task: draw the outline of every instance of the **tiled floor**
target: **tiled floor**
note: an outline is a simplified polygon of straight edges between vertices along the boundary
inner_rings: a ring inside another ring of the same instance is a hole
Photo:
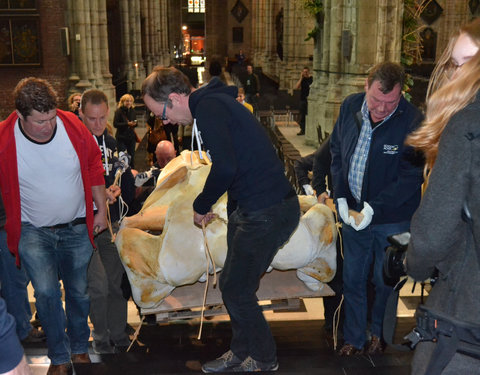
[[[120,374],[124,375],[200,373],[201,363],[214,358],[228,349],[230,334],[230,326],[228,321],[214,320],[204,324],[201,340],[197,340],[198,328],[198,320],[176,321],[165,324],[142,326],[138,340],[129,353],[102,355],[91,354],[92,365],[74,365],[76,375],[88,374],[101,375]],[[375,374],[408,375],[412,353],[396,352],[389,348],[383,356],[370,356],[364,355],[347,358],[338,357],[334,352],[331,340],[325,334],[322,328],[323,320],[295,320],[269,319],[276,340],[278,357],[280,365],[278,374],[335,374],[350,375]],[[45,348],[29,346],[26,350],[34,375],[42,375],[46,373],[49,364]],[[399,334],[403,334],[410,330],[413,325],[413,318],[401,318],[398,327]]]

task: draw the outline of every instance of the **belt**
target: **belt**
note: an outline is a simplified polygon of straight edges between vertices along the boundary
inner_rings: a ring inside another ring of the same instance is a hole
[[[57,229],[66,228],[70,226],[74,226],[82,224],[86,224],[86,218],[84,217],[79,217],[68,223],[62,223],[51,226],[45,226],[41,228],[52,229]]]

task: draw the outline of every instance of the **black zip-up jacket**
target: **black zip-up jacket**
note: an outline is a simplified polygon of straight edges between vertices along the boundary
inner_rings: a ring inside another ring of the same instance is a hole
[[[200,214],[206,214],[211,207],[224,193],[228,191],[229,205],[229,214],[233,209],[232,201],[236,203],[239,207],[248,211],[254,211],[271,206],[279,202],[289,193],[293,190],[285,175],[283,165],[277,156],[265,130],[247,108],[236,100],[238,89],[233,86],[226,86],[217,78],[213,78],[208,85],[193,92],[189,98],[189,107],[199,130],[206,149],[212,160],[212,167],[202,192],[194,201],[194,210]]]
[[[93,135],[96,139],[102,154],[102,163],[106,171],[108,168],[108,176],[105,171],[104,179],[105,177],[105,187],[107,188],[112,185],[115,179],[115,174],[120,166],[118,163],[118,153],[116,140],[105,130],[103,134],[99,137]],[[135,197],[135,192],[134,179],[129,166],[121,176],[121,182],[120,186],[121,190],[121,197],[126,204],[130,206]],[[117,201],[109,206],[112,223],[119,220],[120,201],[117,198]]]

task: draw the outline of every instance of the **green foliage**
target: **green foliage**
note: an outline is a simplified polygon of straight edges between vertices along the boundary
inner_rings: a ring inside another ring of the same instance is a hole
[[[316,25],[307,35],[307,36],[308,37],[303,40],[308,41],[313,38],[315,41],[315,39],[318,34],[320,30]]]
[[[323,1],[319,0],[304,0],[304,7],[308,13],[315,17],[316,22],[316,26],[307,34],[305,41],[307,41],[313,38],[315,40],[319,33],[323,24],[324,10]]]
[[[304,0],[304,8],[311,14],[315,16],[320,13],[324,12],[324,10],[323,1],[319,0]]]
[[[402,41],[401,62],[404,66],[409,66],[421,63],[422,60],[421,53],[423,49],[422,40],[420,33],[424,26],[419,25],[420,16],[431,0],[404,0],[403,31]],[[409,93],[414,84],[413,78],[407,73],[403,89],[405,98],[410,101],[411,97]]]

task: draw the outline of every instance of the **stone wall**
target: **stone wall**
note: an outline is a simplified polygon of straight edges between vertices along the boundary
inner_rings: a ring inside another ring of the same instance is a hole
[[[26,77],[33,76],[48,80],[53,86],[58,94],[60,108],[66,109],[66,101],[68,86],[68,82],[69,58],[62,55],[60,27],[66,27],[65,14],[66,3],[56,0],[43,0],[37,2],[40,22],[41,48],[41,66],[37,67],[18,66],[12,67],[0,67],[1,80],[0,87],[0,120],[5,119],[14,109],[14,105],[12,96],[12,92],[19,80]]]

